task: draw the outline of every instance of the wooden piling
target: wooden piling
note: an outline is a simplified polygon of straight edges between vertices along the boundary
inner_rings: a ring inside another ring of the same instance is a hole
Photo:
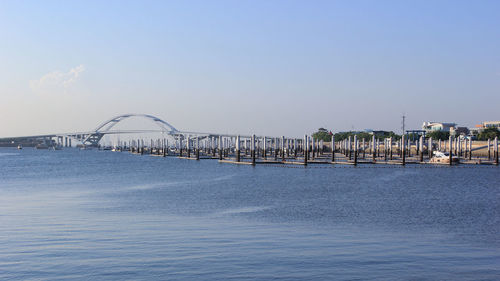
[[[351,140],[351,136],[349,136],[348,139],[348,146],[347,151],[348,149],[348,154],[349,160],[352,160],[352,151]]]
[[[452,162],[452,158],[453,152],[452,154],[453,148],[453,139],[451,135],[449,138],[449,164],[451,167],[453,160]]]
[[[307,165],[308,159],[308,137],[306,134],[304,137],[303,149],[304,151],[304,165]]]
[[[469,139],[469,160],[472,160],[472,139]]]
[[[278,155],[278,142],[277,138],[274,138],[273,140],[274,156],[275,161],[277,161]]]
[[[256,137],[254,136],[256,135],[252,135],[251,146],[252,163],[252,165],[253,165],[257,164],[256,163],[255,144]]]
[[[365,142],[365,138],[363,138],[362,141],[362,147],[363,157],[361,158],[365,159],[366,154],[365,150],[366,152]]]
[[[402,150],[405,151],[405,147],[406,145],[405,140],[405,136],[403,133],[402,138]],[[405,165],[406,160],[405,156],[406,158],[406,153],[402,153],[402,165]]]
[[[283,135],[281,138],[281,156],[283,163],[285,160],[285,138]]]
[[[487,147],[488,155],[488,161],[492,160],[491,159],[491,141],[492,140],[488,139]]]
[[[286,157],[288,157],[289,158],[292,153],[293,141],[292,139],[287,139],[287,153]]]
[[[294,148],[293,150],[294,152],[294,157],[297,158],[298,146],[298,142],[296,138],[294,140],[294,146],[293,144]]]
[[[388,140],[386,137],[384,140],[384,161],[387,161],[388,159]]]
[[[332,135],[331,140],[331,150],[332,154],[331,161],[333,164],[335,161],[335,137],[336,136]]]
[[[458,138],[458,142],[456,138],[455,138],[454,142],[453,140],[454,144],[454,154],[457,155],[458,155],[458,150],[457,152],[458,148],[458,145],[460,140]]]
[[[423,140],[424,142],[423,136],[420,136],[419,145],[419,149],[418,147],[419,153],[420,162],[423,162]]]
[[[167,153],[167,148],[166,139],[163,139],[163,147],[162,154],[163,152],[162,156],[165,157],[166,157]]]
[[[499,163],[499,159],[498,142],[498,137],[495,137],[494,142],[494,149],[495,165],[498,165]]]
[[[429,159],[431,159],[433,155],[433,146],[432,137],[429,137],[428,142],[428,155]]]
[[[218,140],[217,149],[218,147],[219,156],[219,160],[222,160],[223,158],[222,142],[222,136],[219,136]]]
[[[374,163],[376,159],[376,144],[375,133],[372,137],[372,149],[371,147],[372,151],[371,151],[372,153],[372,159]]]
[[[378,138],[376,141],[376,151],[377,157],[380,157],[380,141]]]
[[[358,142],[356,134],[354,137],[354,165],[357,165],[358,155]]]
[[[199,137],[197,137],[196,140],[196,160],[200,160],[200,146]]]
[[[238,134],[236,142],[236,162],[240,162],[240,137]]]
[[[311,139],[312,139],[311,137],[307,137],[307,159],[310,160],[311,160],[311,153],[312,149],[311,144]]]
[[[264,135],[263,140],[263,159],[267,159],[267,139]]]
[[[389,148],[390,160],[393,160],[393,156],[392,137],[390,137],[389,140]]]

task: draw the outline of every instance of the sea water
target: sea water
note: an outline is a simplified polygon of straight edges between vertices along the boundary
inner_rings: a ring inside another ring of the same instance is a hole
[[[192,161],[183,159],[142,156],[108,151],[67,149],[57,151],[45,150],[0,148],[0,280],[437,280],[500,280],[500,167],[478,166],[457,167],[410,165],[405,166],[363,165],[358,167],[317,165],[307,167],[262,165],[252,166],[219,163],[215,160]]]

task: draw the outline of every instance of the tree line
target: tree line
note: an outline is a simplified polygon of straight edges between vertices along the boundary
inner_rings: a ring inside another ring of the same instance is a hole
[[[372,134],[367,132],[356,132],[352,131],[346,132],[338,132],[334,134],[330,131],[324,128],[319,128],[317,132],[313,133],[312,137],[315,139],[322,140],[325,142],[330,142],[333,134],[336,141],[340,141],[352,137],[356,136],[359,140],[363,139],[368,140],[372,138]],[[483,141],[490,139],[494,139],[496,137],[500,137],[500,130],[497,128],[487,128],[482,130],[476,138]],[[450,132],[440,131],[433,131],[426,134],[427,138],[431,137],[435,140],[448,140],[450,136]],[[375,138],[381,140],[391,137],[395,140],[400,140],[402,136],[391,131],[388,132],[385,132],[375,135]],[[420,135],[414,134],[408,134],[408,139],[418,139]]]

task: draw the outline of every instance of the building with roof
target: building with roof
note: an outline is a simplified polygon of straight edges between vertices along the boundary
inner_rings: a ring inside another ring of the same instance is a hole
[[[500,128],[500,121],[485,121],[480,124],[481,125],[476,125],[477,128],[483,128],[481,129],[490,128]]]
[[[449,132],[451,133],[453,131],[457,124],[455,123],[432,122],[431,122],[424,122],[422,126],[422,129],[426,131],[428,133],[434,131],[440,131]]]

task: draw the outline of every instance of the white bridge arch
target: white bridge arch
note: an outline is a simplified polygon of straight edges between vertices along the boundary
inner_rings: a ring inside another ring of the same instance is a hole
[[[191,138],[196,138],[196,140],[202,140],[206,138],[228,137],[232,138],[236,138],[237,135],[231,134],[204,133],[200,132],[180,131],[169,123],[155,116],[147,114],[121,114],[102,123],[93,130],[81,132],[61,133],[41,135],[0,138],[0,141],[7,141],[11,143],[25,141],[30,141],[34,143],[44,143],[48,145],[53,145],[54,138],[56,138],[58,144],[62,144],[64,140],[70,147],[72,139],[82,143],[85,146],[98,146],[100,141],[104,135],[113,134],[131,134],[154,133],[161,133],[164,135],[170,136],[179,141],[189,140]],[[144,118],[150,120],[156,124],[159,129],[153,130],[152,129],[146,130],[142,129],[134,130],[111,130],[115,125],[124,120],[135,117]],[[251,136],[238,135],[243,138],[250,139]]]
[[[125,119],[132,117],[144,117],[144,118],[152,120],[155,124],[157,124],[161,131],[173,134],[179,132],[177,129],[170,124],[157,117],[151,115],[145,114],[124,114],[115,117],[106,121],[101,124],[93,131],[98,132],[106,132],[108,131],[118,123],[124,120]]]
[[[120,131],[116,132],[111,130],[115,125],[124,120],[133,117],[139,117],[143,118],[148,119],[154,122],[159,128],[158,132],[165,133],[171,135],[178,135],[182,133],[166,121],[152,115],[144,114],[123,114],[110,119],[102,123],[92,131],[92,133],[88,134],[83,138],[81,140],[83,144],[88,143],[92,145],[97,145],[103,136],[107,134],[116,133],[129,133],[146,132],[144,131]],[[149,130],[148,132],[154,132]]]

